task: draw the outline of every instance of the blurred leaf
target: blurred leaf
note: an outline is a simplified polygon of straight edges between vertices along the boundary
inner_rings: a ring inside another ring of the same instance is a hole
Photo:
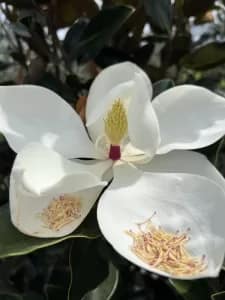
[[[47,284],[45,288],[46,300],[59,300],[66,299],[66,295],[65,290],[58,286],[50,284]]]
[[[183,0],[183,7],[184,15],[188,17],[192,16],[196,16],[200,15],[204,13],[213,7],[215,0],[202,0],[204,1],[198,0]]]
[[[161,31],[164,32],[170,33],[171,29],[172,21],[172,7],[171,0],[141,0],[143,1],[146,13],[149,16],[151,25],[152,25]]]
[[[82,239],[73,242],[71,248],[69,262],[70,260],[71,280],[70,285],[68,291],[68,300],[80,300],[89,291],[94,289],[105,279],[108,274],[108,262],[103,259],[98,250],[98,245],[97,240],[86,240]]]
[[[174,87],[175,85],[173,81],[174,80],[168,79],[165,79],[158,81],[153,84],[153,99],[161,93],[165,91],[170,88]]]
[[[154,44],[150,42],[145,45],[139,47],[134,53],[134,61],[139,65],[145,66],[148,62],[150,58],[152,55],[154,48],[155,50],[155,46]]]
[[[185,300],[210,300],[210,296],[211,292],[210,288],[207,282],[207,280],[203,279],[199,280],[191,280],[193,281],[186,280],[188,281],[182,280],[170,280],[171,283],[177,291],[183,298]]]
[[[12,64],[7,62],[1,61],[0,61],[0,71],[2,71],[8,68],[8,67]]]
[[[85,18],[79,18],[72,26],[69,31],[68,31],[64,40],[64,49],[70,54],[71,51],[73,51],[73,47],[77,47],[76,46],[79,42],[83,34],[83,33],[89,22],[89,19]]]
[[[23,300],[23,297],[21,295],[17,294],[0,293],[0,300]]]
[[[219,65],[225,62],[225,43],[221,43],[213,42],[205,45],[196,49],[192,52],[181,59],[180,64],[185,67],[197,70],[202,70],[214,67]]]
[[[168,52],[170,51],[166,51],[165,56],[167,56],[170,63],[171,64],[177,65],[180,59],[184,57],[186,55],[190,53],[190,49],[192,42],[192,38],[190,33],[187,33],[183,34],[177,33],[173,38],[171,42],[169,42],[169,47],[171,44],[171,50],[172,48],[170,55]],[[167,49],[167,47],[164,48]]]
[[[53,75],[49,72],[45,72],[39,80],[34,82],[33,83],[37,84],[52,90],[56,93],[60,95],[65,100],[71,103],[74,103],[75,99],[75,96],[71,88],[66,84],[58,79]],[[76,85],[74,84],[73,88],[76,89]]]
[[[44,33],[40,24],[36,23],[30,30],[31,37],[29,38],[24,38],[27,42],[30,48],[34,51],[45,60],[49,61],[48,60],[50,55],[50,50],[48,44],[45,39]]]
[[[18,8],[29,8],[34,7],[34,5],[33,1],[29,0],[3,0],[5,1],[1,0],[0,2],[6,2],[4,3],[9,4],[14,6]]]
[[[57,27],[63,27],[72,25],[77,18],[84,16],[91,18],[95,16],[98,12],[98,7],[94,0],[84,0],[80,1],[76,0],[57,0],[56,2],[55,0],[54,10],[53,15],[54,13],[54,25]]]
[[[121,49],[125,53],[129,53],[134,51],[139,48],[142,37],[144,27],[147,21],[147,17],[143,6],[141,5],[140,5],[139,1],[134,0],[130,0],[126,1],[124,0],[122,1],[124,5],[130,5],[135,8],[134,12],[120,29],[117,33],[116,36],[115,44],[118,45],[117,49]]]
[[[103,10],[87,24],[85,28],[82,28],[82,33],[80,37],[78,31],[84,24],[80,23],[76,23],[71,27],[65,40],[66,49],[71,59],[75,59],[80,58],[84,61],[88,60],[95,57],[102,49],[112,37],[118,30],[121,26],[133,12],[133,8],[129,6],[124,6],[122,5],[109,8]],[[74,39],[73,36],[73,31],[74,33]],[[79,28],[76,27],[79,26]]]
[[[38,294],[34,292],[29,292],[31,293],[27,293],[25,296],[24,294],[21,300],[32,300],[30,299],[35,300],[46,300],[43,296]],[[57,300],[56,298],[55,300]]]
[[[219,292],[212,295],[211,298],[213,300],[224,300],[225,298],[225,291],[221,291],[223,292]]]
[[[202,14],[200,14],[197,18],[196,16],[195,23],[197,25],[207,23],[215,22],[214,21],[214,14],[213,10],[209,10],[211,11],[207,11]]]
[[[41,80],[45,73],[45,72],[47,65],[46,61],[44,60],[39,56],[32,59],[31,59],[29,64],[26,76],[23,78],[22,83],[25,84],[34,84]]]
[[[123,50],[119,50],[112,47],[104,47],[100,53],[96,56],[95,61],[97,65],[101,68],[104,68],[116,63],[121,62],[128,60],[130,60],[130,58],[129,54],[124,53],[124,51]]]
[[[218,143],[218,145],[216,151],[214,151],[215,155],[215,157],[213,163],[218,170],[220,166],[219,162],[220,164],[220,157],[221,159],[220,155],[222,154],[223,156],[222,150],[224,150],[225,138],[222,138]],[[224,260],[223,266],[225,265],[225,261]]]
[[[57,255],[59,257],[55,262],[49,262],[49,258],[47,255],[47,263],[49,263],[53,269],[50,274],[50,277],[48,277],[48,281],[44,288],[44,292],[45,296],[47,299],[45,300],[56,300],[67,299],[68,289],[68,288],[70,281],[70,273],[69,266],[68,255],[70,248],[71,242],[67,242],[60,245],[54,246],[54,248],[46,249],[54,259]],[[43,264],[43,259],[40,260],[41,264]],[[41,251],[37,253],[38,255]]]
[[[30,36],[31,38],[31,35],[26,26],[20,22],[16,22],[14,23],[10,23],[10,27],[14,32],[15,33],[20,36],[29,38]]]
[[[110,300],[114,294],[118,284],[119,278],[119,271],[111,264],[110,264],[108,277],[94,290],[89,293],[82,298],[82,300]]]
[[[86,219],[77,230],[73,233],[69,235],[59,238],[54,239],[52,238],[36,238],[27,236],[19,232],[12,224],[10,220],[8,205],[0,206],[0,258],[3,258],[11,256],[24,255],[28,253],[32,252],[38,249],[50,246],[61,242],[68,239],[75,238],[80,238],[91,239],[96,238],[99,234],[96,223],[96,219],[93,215],[89,215]]]

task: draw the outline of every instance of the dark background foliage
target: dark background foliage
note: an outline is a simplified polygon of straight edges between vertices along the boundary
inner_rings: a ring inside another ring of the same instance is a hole
[[[0,0],[0,85],[23,84],[34,84],[41,85],[53,90],[64,98],[82,115],[84,110],[82,100],[87,93],[91,82],[102,69],[117,62],[129,60],[135,62],[147,72],[154,84],[154,96],[176,84],[192,83],[206,87],[224,95],[225,81],[225,1],[203,0],[105,0],[101,1],[87,0]],[[1,257],[11,256],[0,261],[0,300],[107,300],[153,300],[157,299],[178,300],[218,300],[225,299],[225,275],[223,269],[219,278],[214,280],[201,280],[189,282],[179,281],[170,281],[135,267],[120,257],[104,240],[100,235],[94,213],[88,217],[86,228],[91,228],[91,239],[82,238],[76,239],[71,238],[60,243],[33,252],[27,248],[26,255],[17,249],[17,255],[7,247],[8,240],[2,237],[6,234],[4,226],[0,228],[0,249]],[[2,136],[0,136],[0,206],[8,202],[8,178],[15,155],[10,149]],[[224,156],[224,145],[223,140],[212,146],[202,150],[221,172],[225,173]],[[17,234],[12,244],[21,239],[25,246],[28,241]],[[0,214],[0,226],[5,214]]]

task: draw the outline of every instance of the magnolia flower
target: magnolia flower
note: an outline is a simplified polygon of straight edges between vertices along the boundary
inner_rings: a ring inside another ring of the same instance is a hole
[[[170,277],[188,279],[217,276],[223,261],[225,250],[225,188],[224,179],[203,155],[188,150],[208,146],[222,137],[225,132],[225,99],[203,88],[190,85],[177,86],[164,92],[151,101],[152,95],[152,85],[146,74],[134,64],[127,62],[109,67],[102,71],[92,84],[87,101],[85,126],[74,110],[60,97],[47,89],[35,86],[13,86],[0,88],[0,130],[4,135],[12,149],[18,153],[11,173],[10,188],[10,206],[12,223],[21,231],[28,235],[40,237],[54,237],[68,234],[77,228],[88,213],[105,185],[105,172],[111,170],[113,179],[100,198],[97,209],[98,222],[103,235],[120,254],[135,264],[153,272]],[[77,158],[93,158],[91,164]]]

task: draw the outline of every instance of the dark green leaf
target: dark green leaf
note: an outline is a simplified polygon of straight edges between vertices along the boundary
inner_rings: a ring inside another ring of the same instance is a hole
[[[212,295],[211,298],[213,300],[224,300],[225,298],[225,291],[221,291],[223,292],[219,292]]]
[[[161,31],[164,32],[170,33],[171,29],[172,21],[172,8],[171,1],[169,0],[143,0],[144,5],[146,13],[149,16],[150,20],[152,26],[155,27]]]
[[[76,47],[80,40],[84,31],[87,26],[89,22],[90,21],[86,18],[80,18],[73,24],[67,33],[65,38],[64,41],[64,48],[69,54],[73,51],[73,47]]]
[[[96,219],[93,215],[89,215],[87,218],[75,232],[69,235],[60,238],[52,239],[45,239],[30,237],[23,234],[18,231],[12,224],[10,220],[8,205],[0,206],[0,258],[3,258],[11,256],[23,255],[34,251],[38,249],[50,246],[61,242],[67,239],[76,238],[81,237],[79,238],[91,239],[96,238],[99,234],[96,223]]]
[[[18,35],[23,37],[30,38],[31,36],[31,35],[27,28],[23,23],[17,22],[16,23],[12,23],[10,24],[10,28]]]
[[[118,284],[119,278],[119,271],[111,264],[109,269],[109,273],[107,277],[97,288],[86,295],[84,296],[82,300],[110,300],[113,296],[116,290]]]
[[[99,12],[97,16],[92,19],[83,30],[83,31],[80,37],[77,34],[78,30],[76,28],[72,27],[68,33],[70,42],[68,44],[68,38],[66,38],[66,49],[71,59],[75,59],[80,58],[85,61],[95,57],[119,29],[122,25],[134,11],[133,7],[122,5],[104,9]],[[75,34],[73,40],[73,35],[72,30]],[[75,23],[74,26],[79,25]]]
[[[71,88],[67,85],[54,76],[49,72],[44,72],[39,80],[35,82],[35,84],[40,85],[52,90],[56,93],[60,95],[65,100],[71,103],[74,103],[75,96]],[[75,84],[74,87],[75,88],[76,88]]]
[[[30,299],[35,300],[47,300],[44,298],[45,297],[34,292],[28,292],[25,296],[24,294],[21,300],[32,300]],[[17,300],[16,298],[15,300]],[[55,300],[57,300],[56,298]]]
[[[180,280],[172,280],[170,281],[179,294],[183,297],[184,300],[210,300],[210,297],[211,291],[209,286],[207,280],[203,279],[199,280],[188,281]]]
[[[212,43],[208,43],[207,45],[200,47],[196,49],[188,55],[184,56],[180,62],[185,67],[197,70],[202,70],[217,66],[225,62],[225,43],[221,43],[213,42]]]
[[[54,24],[57,28],[60,27],[71,26],[74,22],[76,20],[80,17],[83,16],[91,17],[95,16],[98,12],[99,11],[98,6],[94,0],[84,0],[80,1],[74,0],[56,0],[57,5],[54,6]]]
[[[19,8],[33,8],[34,6],[34,5],[33,1],[27,0],[6,0],[2,1],[2,0],[0,2],[4,2],[8,4],[12,5]]]
[[[21,295],[17,294],[10,294],[0,293],[0,300],[23,300],[23,297]]]
[[[161,93],[169,89],[170,88],[174,87],[175,84],[174,84],[173,80],[169,79],[165,79],[158,81],[153,84],[153,99]]]
[[[0,61],[0,71],[2,71],[8,68],[8,67],[12,64],[7,62],[1,61]]]
[[[59,300],[66,299],[66,294],[64,289],[58,286],[50,284],[48,284],[45,288],[46,300]]]
[[[99,252],[98,247],[98,240],[80,240],[74,241],[71,247],[70,256],[70,261],[71,279],[70,286],[68,292],[68,300],[80,300],[88,292],[96,288],[106,277],[108,273],[108,262],[103,259]]]
[[[214,4],[215,0],[206,0],[202,1],[190,0],[183,0],[183,9],[185,16],[197,16],[204,13],[209,10],[212,9]]]

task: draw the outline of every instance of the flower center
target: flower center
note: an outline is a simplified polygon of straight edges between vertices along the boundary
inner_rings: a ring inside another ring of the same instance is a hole
[[[42,220],[45,225],[50,229],[56,231],[60,230],[61,228],[77,219],[81,216],[81,204],[79,198],[73,196],[67,195],[63,195],[58,198],[53,199],[50,203],[47,208],[44,209],[41,215]]]
[[[110,142],[109,158],[113,160],[117,160],[120,159],[121,155],[120,144],[122,140],[126,135],[127,134],[128,126],[127,115],[123,104],[120,99],[119,99],[114,102],[110,111],[108,111],[106,118],[104,121],[105,123],[105,133],[108,138]]]

